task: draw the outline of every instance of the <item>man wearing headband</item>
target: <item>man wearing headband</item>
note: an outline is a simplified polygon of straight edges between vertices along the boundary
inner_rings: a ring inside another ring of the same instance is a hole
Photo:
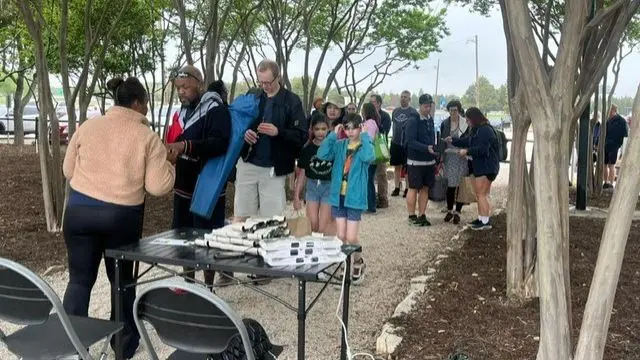
[[[285,184],[287,175],[294,172],[296,158],[308,138],[308,126],[301,100],[298,96],[282,86],[280,82],[280,67],[275,61],[263,60],[257,66],[257,76],[261,89],[254,91],[260,100],[260,114],[245,134],[245,144],[237,165],[236,186],[234,203],[235,221],[240,222],[251,216],[269,217],[283,214],[286,204]]]
[[[224,191],[220,196],[210,219],[204,218],[194,214],[190,210],[191,202],[196,183],[201,170],[208,159],[223,155],[227,152],[231,134],[231,118],[228,110],[221,95],[214,91],[205,91],[203,77],[200,71],[192,65],[186,65],[180,69],[174,79],[174,85],[179,99],[182,105],[179,111],[174,114],[173,122],[167,134],[168,159],[176,165],[176,178],[174,190],[174,203],[172,227],[179,228],[184,227],[206,229],[214,229],[224,226],[225,196]],[[213,272],[205,272],[205,281],[210,285],[213,281]]]
[[[430,112],[433,105],[432,95],[424,94],[419,97],[419,118],[413,118],[409,120],[406,129],[405,137],[407,148],[407,172],[408,186],[407,203],[410,225],[421,226],[431,226],[425,214],[427,208],[429,188],[433,187],[435,180],[435,167],[437,154],[434,150],[435,142],[435,135],[434,122]],[[415,213],[417,201],[419,215]]]

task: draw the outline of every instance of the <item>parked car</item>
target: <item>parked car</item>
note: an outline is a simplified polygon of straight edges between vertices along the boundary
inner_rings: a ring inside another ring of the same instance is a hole
[[[62,104],[65,110],[63,116],[58,117],[59,123],[60,145],[67,145],[69,141],[68,126],[68,121],[69,117],[64,104]],[[88,108],[87,115],[87,120],[102,115],[101,110],[96,106]],[[76,112],[76,119],[80,118],[79,117],[79,112]],[[49,130],[49,137],[50,139],[52,134],[50,128]],[[78,124],[75,125],[78,126]]]
[[[25,134],[36,133],[37,129],[36,126],[36,119],[39,113],[36,104],[27,104],[24,109],[23,114],[23,128]],[[15,125],[13,117],[13,108],[9,108],[6,113],[0,116],[0,134],[11,133],[15,132]]]

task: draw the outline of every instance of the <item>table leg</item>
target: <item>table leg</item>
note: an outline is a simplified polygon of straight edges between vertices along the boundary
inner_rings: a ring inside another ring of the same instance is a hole
[[[299,296],[298,303],[298,360],[305,360],[305,344],[306,340],[305,333],[306,311],[306,281],[299,280],[298,295]]]
[[[114,301],[115,309],[111,310],[115,312],[115,321],[121,323],[123,320],[123,297],[124,287],[122,275],[122,260],[117,258],[115,260],[115,286],[116,290],[114,296]],[[123,340],[122,331],[120,331],[115,334],[114,339],[114,348],[115,356],[116,360],[123,360]]]
[[[350,294],[350,286],[351,280],[350,276],[351,272],[351,254],[346,259],[346,263],[343,295],[342,302],[343,306],[342,311],[342,319],[344,326],[341,331],[341,353],[340,360],[347,360],[347,347],[345,339],[346,335],[345,329],[348,329],[349,306]]]

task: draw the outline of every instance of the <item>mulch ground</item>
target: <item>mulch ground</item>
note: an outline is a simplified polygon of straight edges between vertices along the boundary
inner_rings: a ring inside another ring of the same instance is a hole
[[[587,206],[590,207],[605,209],[608,209],[613,195],[613,189],[604,189],[601,194],[597,194],[593,192],[588,194],[587,202]],[[570,204],[575,205],[576,201],[576,188],[572,187],[569,191]],[[640,210],[640,202],[638,202],[636,206],[636,210]]]
[[[65,244],[61,233],[54,234],[47,232],[42,194],[41,178],[38,157],[33,146],[26,146],[21,148],[5,145],[0,145],[0,212],[0,256],[11,259],[23,264],[36,271],[42,271],[53,265],[66,265],[67,257]],[[148,197],[146,201],[144,225],[144,236],[169,229],[171,224],[172,212],[172,195],[160,198]]]
[[[428,293],[416,306],[416,311],[398,322],[405,328],[403,334],[404,340],[395,354],[397,359],[505,360],[522,359],[535,359],[538,345],[539,327],[539,303],[537,299],[518,304],[505,299],[506,233],[506,217],[502,215],[495,218],[494,230],[470,233],[463,247],[443,260]],[[635,222],[632,227],[614,305],[604,359],[640,359],[640,322],[637,314],[640,313],[640,286],[638,286],[640,270],[640,223]],[[574,341],[575,345],[597,257],[604,221],[585,218],[571,218],[571,271]],[[467,355],[455,357],[456,353]]]

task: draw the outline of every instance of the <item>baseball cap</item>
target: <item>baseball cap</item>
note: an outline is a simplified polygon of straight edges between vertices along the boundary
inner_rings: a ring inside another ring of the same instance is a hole
[[[345,103],[344,98],[343,96],[337,94],[333,94],[332,96],[331,94],[326,102],[326,104],[332,104],[338,107],[339,108],[343,108],[345,107]]]
[[[203,76],[199,69],[192,65],[185,65],[178,71],[175,77],[175,79],[184,78],[190,77],[195,79],[200,82],[203,82]]]
[[[419,104],[429,104],[433,103],[433,99],[431,95],[429,94],[421,94],[419,98]]]

